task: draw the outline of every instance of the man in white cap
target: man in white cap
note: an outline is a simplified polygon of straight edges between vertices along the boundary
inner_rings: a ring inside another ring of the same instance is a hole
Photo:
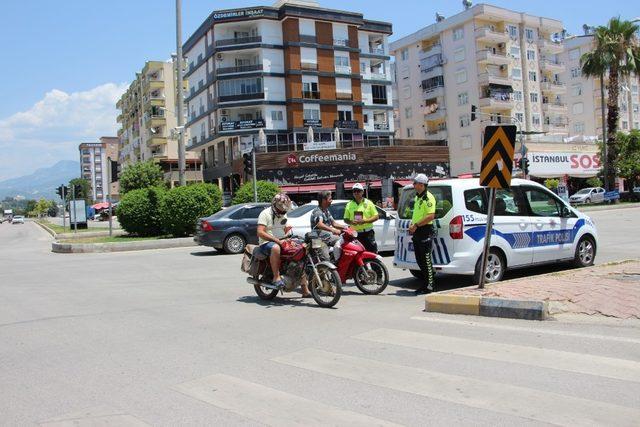
[[[344,222],[352,227],[358,234],[357,238],[363,245],[367,251],[377,253],[377,245],[373,228],[373,223],[379,219],[379,215],[374,203],[364,197],[364,188],[361,183],[357,183],[352,187],[353,199],[345,206]]]
[[[427,189],[429,181],[428,177],[424,174],[417,174],[413,181],[414,188],[416,192],[412,217],[409,232],[412,236],[412,238],[416,260],[424,277],[424,282],[422,286],[416,290],[416,294],[431,293],[434,289],[435,273],[432,262],[432,253],[433,239],[435,234],[433,224],[435,218],[436,208],[436,202],[435,198]]]

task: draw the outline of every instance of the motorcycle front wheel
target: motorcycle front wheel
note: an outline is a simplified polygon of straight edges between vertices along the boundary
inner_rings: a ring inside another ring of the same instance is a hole
[[[389,276],[387,268],[382,262],[377,259],[364,260],[364,265],[358,268],[355,273],[354,278],[355,283],[358,288],[363,294],[372,295],[380,294],[387,286],[389,282]]]
[[[334,270],[324,265],[318,265],[316,268],[321,281],[319,284],[315,274],[310,274],[309,281],[310,290],[314,299],[319,306],[325,308],[330,308],[336,305],[341,297],[342,289],[342,284],[339,274]]]
[[[254,288],[256,293],[261,300],[272,300],[277,296],[279,291],[275,289],[266,288],[259,285],[254,285]]]

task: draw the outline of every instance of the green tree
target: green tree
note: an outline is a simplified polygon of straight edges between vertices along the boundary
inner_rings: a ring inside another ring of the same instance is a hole
[[[30,215],[36,211],[37,201],[35,200],[30,199],[25,201],[24,207],[21,208],[21,212],[22,213],[19,214]],[[20,209],[20,208],[16,209],[16,210]],[[14,214],[16,213],[15,211]]]
[[[124,168],[119,178],[120,192],[123,195],[130,191],[134,190],[163,185],[163,172],[159,165],[150,160],[145,162],[139,162],[131,165]]]
[[[164,231],[176,237],[189,235],[194,232],[198,219],[204,217],[211,215],[219,211],[222,206],[222,197],[220,189],[215,185],[200,183],[181,187],[177,187],[169,190],[163,202],[161,209],[162,222]]]
[[[36,205],[33,211],[32,211],[35,217],[36,216],[39,218],[45,215],[47,212],[49,208],[49,203],[46,199],[42,198],[36,203]]]
[[[545,187],[546,187],[551,190],[556,190],[559,184],[559,180],[550,178],[551,179],[546,179],[544,183]]]
[[[622,132],[617,135],[618,147],[618,156],[615,165],[619,175],[627,180],[629,188],[633,188],[636,184],[640,182],[640,130],[633,130],[628,134],[622,133]]]
[[[58,213],[58,206],[56,201],[52,200],[51,199],[48,203],[49,205],[47,211],[47,216],[52,217],[56,217]]]
[[[619,111],[620,80],[624,77],[640,71],[640,46],[637,34],[640,27],[632,22],[615,17],[610,20],[606,26],[600,26],[595,29],[594,34],[595,49],[583,55],[581,59],[583,75],[600,79],[601,94],[604,94],[604,82],[607,75],[609,79],[607,85],[608,94],[607,101],[607,133],[605,167],[605,186],[607,190],[613,189],[616,175],[615,162],[618,156],[616,142]]]
[[[588,187],[602,187],[602,180],[597,177],[591,177],[586,180],[586,183]]]
[[[258,202],[271,202],[271,201],[275,195],[281,192],[281,190],[279,186],[271,182],[265,181],[257,181],[257,186]],[[254,202],[253,183],[254,182],[250,181],[242,185],[236,192],[232,202],[233,204],[250,203]]]
[[[69,194],[68,198],[69,200],[73,194],[76,200],[85,200],[87,205],[91,205],[93,200],[91,186],[88,180],[81,178],[75,178],[69,181]],[[74,194],[72,189],[76,184],[80,187],[78,191]]]

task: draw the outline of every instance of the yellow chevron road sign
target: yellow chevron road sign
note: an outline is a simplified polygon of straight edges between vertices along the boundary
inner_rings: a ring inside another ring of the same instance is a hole
[[[501,125],[499,126],[488,126],[485,128],[480,179],[480,185],[497,189],[508,189],[510,186],[512,174],[517,127],[514,125]]]

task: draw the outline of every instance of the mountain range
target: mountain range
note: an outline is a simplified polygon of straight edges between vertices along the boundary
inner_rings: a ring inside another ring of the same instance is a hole
[[[64,160],[58,162],[52,166],[38,169],[32,174],[0,181],[0,200],[9,197],[22,196],[28,199],[38,199],[42,197],[48,199],[59,200],[55,189],[61,184],[66,184],[72,179],[80,176],[80,167],[79,162],[70,160]]]

